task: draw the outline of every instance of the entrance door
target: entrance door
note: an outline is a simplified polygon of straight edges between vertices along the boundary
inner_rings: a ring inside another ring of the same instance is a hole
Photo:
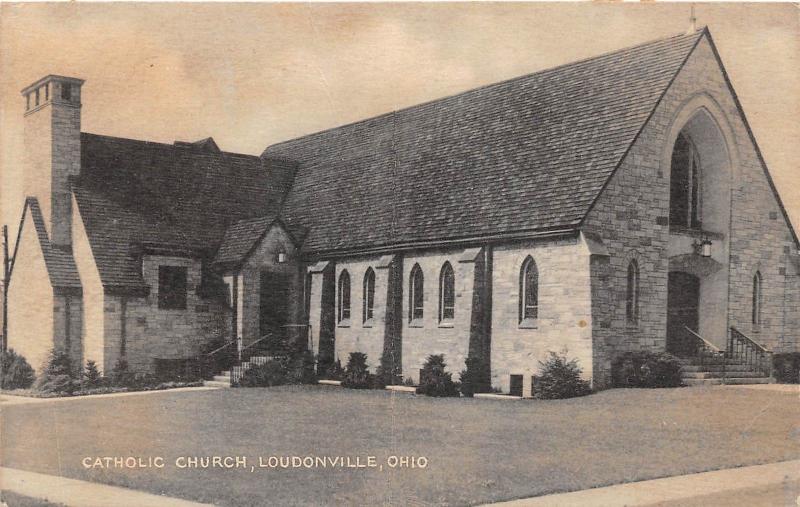
[[[289,294],[289,278],[287,274],[262,271],[260,278],[260,337],[270,336],[261,343],[261,349],[270,354],[279,354],[284,352],[284,348],[286,330]]]
[[[699,295],[700,281],[696,276],[683,272],[670,272],[668,280],[668,305],[667,328],[667,351],[680,357],[690,357],[696,353],[695,341],[686,329],[686,327],[698,333],[699,311]]]

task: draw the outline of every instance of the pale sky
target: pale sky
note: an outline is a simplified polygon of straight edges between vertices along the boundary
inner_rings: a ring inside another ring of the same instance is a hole
[[[213,136],[222,150],[256,154],[272,143],[594,55],[687,31],[690,4],[548,4],[544,3],[332,4],[71,4],[0,4],[0,196],[2,217],[15,228],[22,201],[18,186],[24,102],[18,91],[46,74],[60,74],[86,79],[83,91],[82,131],[170,143]],[[793,223],[800,226],[800,8],[791,4],[697,4],[698,26],[708,24]]]

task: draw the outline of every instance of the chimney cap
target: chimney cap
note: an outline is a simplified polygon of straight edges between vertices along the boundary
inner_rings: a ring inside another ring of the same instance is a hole
[[[57,81],[71,83],[79,86],[83,84],[85,81],[81,79],[77,78],[58,75],[51,74],[46,76],[27,86],[21,90],[21,94],[25,95],[31,92],[37,88],[48,82],[53,81]]]

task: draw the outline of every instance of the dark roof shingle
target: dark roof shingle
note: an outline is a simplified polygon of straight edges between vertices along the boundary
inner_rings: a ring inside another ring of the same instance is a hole
[[[27,197],[25,205],[26,209],[30,211],[30,218],[33,224],[44,259],[52,288],[80,290],[82,286],[71,250],[58,248],[52,245],[49,239],[45,223],[38,200],[34,197]]]
[[[299,223],[311,229],[302,248],[309,253],[355,250],[379,246],[572,227],[580,223],[704,31],[664,39],[528,75],[268,147],[264,155],[286,157],[300,164],[281,213],[286,223]]]

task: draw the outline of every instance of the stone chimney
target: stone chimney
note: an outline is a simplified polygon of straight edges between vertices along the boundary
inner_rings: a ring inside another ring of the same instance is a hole
[[[48,75],[23,89],[22,94],[25,100],[24,143],[25,154],[24,187],[27,196],[37,197],[46,222],[51,243],[56,247],[69,248],[72,242],[71,232],[72,214],[70,178],[80,174],[81,152],[80,136],[81,124],[81,87],[84,81],[76,78]]]

